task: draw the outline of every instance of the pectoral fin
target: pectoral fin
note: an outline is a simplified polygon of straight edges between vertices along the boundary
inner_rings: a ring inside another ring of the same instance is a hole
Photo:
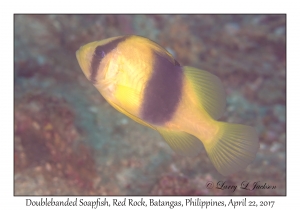
[[[142,120],[129,112],[125,110],[116,104],[112,102],[108,101],[110,105],[114,107],[115,109],[124,114],[135,121],[145,126],[147,126],[155,130],[155,129],[156,128]]]

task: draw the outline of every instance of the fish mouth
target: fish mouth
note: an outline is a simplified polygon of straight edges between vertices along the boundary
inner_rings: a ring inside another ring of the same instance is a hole
[[[76,52],[76,57],[79,62],[79,57],[80,47]]]
[[[76,57],[80,67],[85,76],[89,79],[89,63],[88,65],[89,60],[86,55],[86,51],[84,47],[85,46],[81,46],[76,52]]]
[[[78,50],[77,50],[75,54],[76,54],[77,61],[78,60],[80,60],[80,54],[81,54],[83,50],[83,46],[80,46]]]
[[[76,52],[76,57],[79,64],[82,70],[83,70],[82,61],[81,63],[80,55],[82,47],[80,47]]]

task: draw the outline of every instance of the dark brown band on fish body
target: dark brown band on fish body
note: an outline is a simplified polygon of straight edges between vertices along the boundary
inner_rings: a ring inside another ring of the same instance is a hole
[[[142,119],[153,124],[161,125],[171,120],[177,108],[180,101],[182,95],[183,83],[183,72],[178,62],[175,65],[172,63],[165,57],[160,54],[154,53],[154,62],[152,75],[147,84],[144,93],[144,97],[141,109],[141,113]]]
[[[181,66],[178,61],[174,59],[175,63],[175,66]]]
[[[129,36],[124,36],[119,38],[118,38],[104,45],[99,46],[95,48],[95,49],[91,63],[90,72],[90,80],[94,85],[96,82],[96,78],[100,64],[103,58],[110,52],[117,47],[118,44],[126,39]]]

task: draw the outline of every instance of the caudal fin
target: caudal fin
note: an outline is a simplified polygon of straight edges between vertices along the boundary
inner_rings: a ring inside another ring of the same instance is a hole
[[[257,133],[253,127],[238,124],[234,124],[222,122],[218,122],[219,126],[219,130],[216,136],[210,141],[204,143],[205,148],[211,161],[216,168],[222,175],[226,176],[235,172],[243,169],[247,167],[254,159],[259,148],[258,137]]]

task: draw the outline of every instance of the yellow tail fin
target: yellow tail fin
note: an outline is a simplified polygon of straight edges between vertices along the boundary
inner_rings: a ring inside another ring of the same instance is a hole
[[[211,140],[203,143],[209,157],[213,164],[220,173],[225,176],[245,168],[253,161],[259,148],[258,138],[257,133],[253,127],[238,124],[234,124],[222,122],[217,122],[219,126],[219,130],[216,136]]]

